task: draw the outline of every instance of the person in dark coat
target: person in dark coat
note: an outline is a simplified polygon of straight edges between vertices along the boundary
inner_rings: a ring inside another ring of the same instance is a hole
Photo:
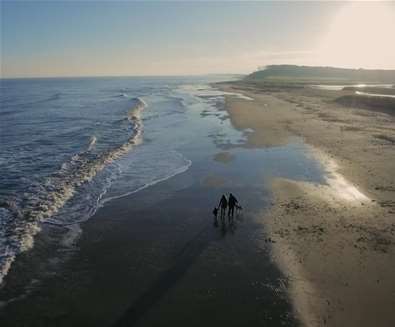
[[[231,217],[233,219],[234,214],[234,210],[236,206],[238,203],[238,201],[232,193],[230,193],[228,203],[228,217],[230,221]]]
[[[228,204],[228,202],[225,196],[226,195],[222,195],[222,196],[219,203],[218,207],[220,208],[220,216],[222,220],[225,218],[225,215]]]

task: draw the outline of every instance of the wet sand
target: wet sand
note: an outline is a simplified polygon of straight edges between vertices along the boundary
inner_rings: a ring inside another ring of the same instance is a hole
[[[205,186],[199,172],[192,168],[188,172],[126,198],[112,201],[104,207],[90,220],[82,226],[84,232],[69,260],[63,262],[48,276],[42,273],[42,267],[29,273],[41,281],[39,286],[24,298],[8,304],[0,318],[1,326],[192,326],[244,325],[247,321],[251,325],[277,326],[282,323],[292,327],[297,325],[285,291],[285,281],[280,272],[270,259],[268,246],[258,246],[264,235],[262,227],[254,222],[253,217],[267,204],[259,201],[261,193],[257,194],[247,186],[234,188],[235,194],[243,194],[243,202],[249,209],[248,213],[237,216],[234,224],[214,227],[211,213],[213,202],[224,189]],[[18,286],[17,278],[25,267],[34,267],[33,256],[45,242],[46,233],[41,233],[37,245],[28,256],[19,258],[12,270],[6,288]],[[41,257],[41,265],[46,259]]]
[[[228,326],[297,326],[299,321],[295,317],[286,291],[287,281],[270,256],[271,243],[267,239],[264,226],[255,219],[270,205],[270,193],[261,185],[265,180],[261,173],[261,160],[267,153],[234,147],[225,151],[211,139],[217,136],[227,145],[233,143],[223,126],[226,122],[216,117],[212,118],[208,116],[197,119],[215,119],[219,124],[214,136],[206,135],[207,146],[200,150],[201,141],[188,151],[187,158],[192,158],[192,166],[185,172],[134,194],[108,202],[88,221],[80,225],[82,232],[77,239],[67,238],[69,242],[59,242],[64,236],[64,227],[46,225],[36,239],[34,249],[18,256],[1,290],[0,301],[9,300],[0,310],[0,326]],[[236,216],[234,223],[214,226],[212,211],[222,194],[231,191],[239,197],[245,209],[243,213]]]
[[[311,156],[321,162],[327,173],[324,184],[302,182],[290,179],[278,178],[273,179],[272,188],[274,195],[273,205],[270,211],[262,214],[260,220],[274,242],[271,255],[289,282],[289,294],[293,302],[294,311],[304,326],[395,326],[393,310],[395,303],[395,183],[394,165],[395,159],[395,119],[392,115],[355,108],[347,108],[334,103],[335,92],[306,89],[268,90],[241,83],[233,83],[220,86],[227,91],[243,93],[255,101],[246,102],[227,97],[227,108],[233,125],[241,129],[250,128],[247,147],[264,147],[280,145],[296,136],[302,137],[311,147]]]
[[[214,160],[221,162],[225,164],[231,162],[233,158],[231,154],[232,153],[226,152],[219,152],[214,156]]]
[[[0,301],[8,300],[0,308],[0,326],[242,326],[297,326],[301,323],[308,326],[372,326],[388,326],[393,322],[390,313],[394,300],[394,222],[392,161],[394,153],[393,144],[388,141],[394,136],[393,119],[387,115],[342,108],[329,103],[333,96],[322,91],[291,91],[267,94],[259,90],[224,86],[228,92],[244,92],[248,98],[227,96],[225,106],[204,115],[197,112],[197,119],[213,119],[219,123],[204,139],[192,140],[186,156],[194,162],[188,171],[134,194],[107,203],[88,221],[70,230],[63,242],[65,228],[46,225],[35,241],[34,249],[20,255],[13,266],[1,291]],[[212,210],[221,194],[230,191],[239,197],[245,210],[231,224],[213,226]],[[324,179],[318,163],[328,172]],[[242,140],[234,127],[246,136]]]

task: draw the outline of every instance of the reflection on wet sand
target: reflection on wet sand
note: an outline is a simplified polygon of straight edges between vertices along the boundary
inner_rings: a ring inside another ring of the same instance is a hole
[[[334,159],[330,158],[323,153],[318,150],[319,149],[314,149],[313,151],[315,155],[322,163],[324,167],[326,173],[325,180],[329,187],[327,191],[335,198],[336,198],[350,202],[358,202],[358,204],[367,202],[371,202],[371,200],[341,174],[339,172],[340,168],[338,164]]]

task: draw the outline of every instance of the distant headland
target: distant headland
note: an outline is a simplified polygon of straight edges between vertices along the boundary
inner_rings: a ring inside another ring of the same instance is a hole
[[[246,80],[256,81],[265,80],[290,80],[302,82],[319,81],[331,82],[354,83],[395,83],[395,70],[383,70],[361,69],[351,69],[331,67],[307,66],[289,65],[285,64],[283,65],[269,65],[259,70],[252,73],[245,77]]]

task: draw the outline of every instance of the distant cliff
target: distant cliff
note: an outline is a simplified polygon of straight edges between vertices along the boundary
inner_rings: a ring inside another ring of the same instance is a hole
[[[296,65],[269,65],[265,69],[257,71],[245,77],[245,80],[251,81],[272,80],[284,80],[288,81],[292,80],[305,81],[315,81],[355,83],[395,83],[395,70],[380,70],[358,69],[349,69],[330,67],[298,66]]]

